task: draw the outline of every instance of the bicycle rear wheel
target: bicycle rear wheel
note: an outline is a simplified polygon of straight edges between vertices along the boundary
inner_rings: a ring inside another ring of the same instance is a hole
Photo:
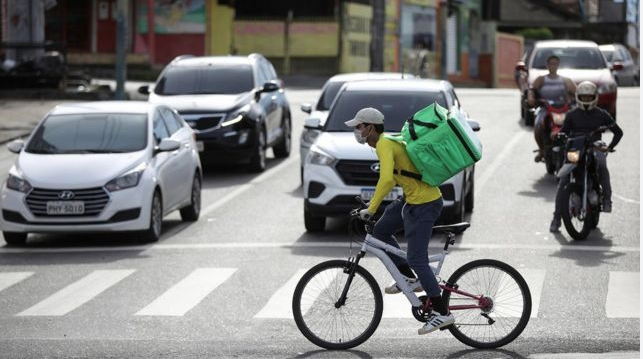
[[[336,304],[341,295],[349,276],[348,270],[352,264],[348,261],[340,260],[331,260],[317,265],[306,272],[297,285],[293,295],[292,308],[295,321],[302,334],[313,343],[323,348],[335,350],[352,348],[364,342],[373,334],[380,322],[383,310],[382,294],[377,282],[371,274],[362,267],[357,266],[347,295],[345,304],[337,308]]]
[[[484,349],[501,347],[511,342],[518,337],[525,328],[530,318],[532,304],[530,291],[524,278],[513,268],[507,264],[496,260],[484,259],[467,263],[454,272],[449,279],[447,284],[458,290],[482,298],[482,300],[472,298],[455,292],[443,291],[443,300],[449,307],[456,319],[456,323],[448,327],[453,336],[463,343],[472,347]],[[466,308],[466,306],[477,306],[481,304],[485,305],[481,308]]]

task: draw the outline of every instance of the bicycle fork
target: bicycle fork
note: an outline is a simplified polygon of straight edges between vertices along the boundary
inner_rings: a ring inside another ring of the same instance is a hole
[[[335,308],[339,309],[339,308],[345,304],[347,298],[347,294],[355,274],[356,269],[361,258],[365,257],[366,251],[360,251],[355,257],[349,258],[350,265],[344,268],[344,273],[349,273],[347,278],[346,283],[338,300],[335,304]]]

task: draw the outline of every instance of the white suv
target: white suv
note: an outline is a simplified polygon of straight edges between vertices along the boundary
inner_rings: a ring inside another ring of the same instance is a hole
[[[372,197],[379,175],[379,165],[374,149],[366,145],[361,145],[356,142],[352,130],[343,123],[353,117],[358,110],[365,107],[375,107],[385,115],[385,131],[392,133],[399,132],[405,120],[419,110],[434,102],[455,111],[462,122],[476,130],[480,129],[478,123],[469,119],[462,109],[451,84],[446,81],[419,79],[405,80],[371,80],[346,83],[339,92],[324,125],[310,121],[305,125],[310,129],[316,129],[321,131],[306,157],[304,167],[304,216],[306,230],[313,232],[324,231],[326,218],[346,216],[352,208],[357,207],[356,195],[367,201]],[[440,186],[444,201],[444,207],[441,217],[442,222],[463,220],[465,212],[472,212],[474,202],[474,166],[471,166],[450,179]],[[391,201],[401,196],[402,192],[400,188],[395,188],[385,199]]]

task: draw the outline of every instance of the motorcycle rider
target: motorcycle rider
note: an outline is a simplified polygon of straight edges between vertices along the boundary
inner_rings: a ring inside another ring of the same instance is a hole
[[[528,91],[528,103],[532,108],[536,103],[536,92],[540,99],[549,100],[558,103],[568,103],[573,97],[577,87],[571,79],[558,75],[557,73],[560,62],[560,58],[555,55],[550,55],[546,62],[549,74],[537,77]],[[545,110],[539,110],[536,114],[534,125],[534,138],[539,148],[538,153],[534,159],[537,162],[543,161],[544,139],[545,134],[544,121],[546,114]]]
[[[623,135],[622,130],[608,112],[596,106],[598,99],[598,93],[596,85],[589,81],[584,81],[577,86],[576,93],[576,102],[578,107],[567,114],[566,119],[560,133],[564,133],[570,136],[581,134],[588,134],[602,126],[608,126],[613,134],[612,142],[606,147],[599,149],[599,151],[594,151],[594,155],[598,169],[603,195],[602,211],[608,213],[612,210],[610,177],[606,161],[606,152],[612,151],[621,139]],[[550,225],[550,232],[557,232],[561,225],[561,194],[566,185],[569,183],[569,175],[560,179],[557,190],[554,215]],[[600,131],[591,138],[592,142],[600,141],[602,137]]]

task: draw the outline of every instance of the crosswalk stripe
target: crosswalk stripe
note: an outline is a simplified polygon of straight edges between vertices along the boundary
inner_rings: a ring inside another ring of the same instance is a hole
[[[164,293],[147,306],[136,313],[134,315],[147,316],[182,316],[198,304],[211,292],[223,283],[238,270],[235,268],[198,268]]]
[[[606,318],[640,318],[640,272],[632,272],[610,271],[607,295],[605,303]]]
[[[537,318],[541,296],[545,278],[546,272],[545,270],[531,269],[520,269],[519,271],[527,283],[531,294],[532,302],[531,318]]]
[[[19,316],[62,316],[79,307],[134,272],[134,270],[97,270],[71,284],[47,298],[22,312],[16,314]]]
[[[253,318],[267,318],[278,319],[293,318],[292,309],[292,297],[296,286],[300,279],[306,273],[307,269],[299,269],[288,281],[273,294],[267,303]],[[306,312],[308,308],[302,308],[304,313]]]
[[[34,272],[5,272],[0,274],[0,291],[1,291],[27,278],[34,274]]]

